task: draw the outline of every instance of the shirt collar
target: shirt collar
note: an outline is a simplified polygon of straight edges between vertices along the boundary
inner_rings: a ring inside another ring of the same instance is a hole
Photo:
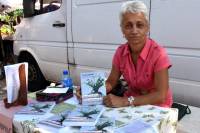
[[[151,44],[151,40],[149,39],[147,39],[145,45],[140,54],[140,57],[144,60],[146,60],[148,54],[150,49]]]
[[[125,56],[129,54],[130,54],[130,49],[129,48],[128,41],[125,45],[125,48],[123,52],[123,56]]]
[[[146,41],[145,45],[140,54],[140,57],[144,60],[146,60],[148,54],[151,44],[151,40],[147,38]],[[125,44],[125,49],[123,53],[123,56],[126,56],[127,54],[131,54],[128,43]]]

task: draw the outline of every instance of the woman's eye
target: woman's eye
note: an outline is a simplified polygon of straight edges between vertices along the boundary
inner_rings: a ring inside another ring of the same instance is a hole
[[[129,23],[125,25],[124,28],[127,29],[131,29],[132,28],[132,24]]]
[[[142,23],[138,23],[137,26],[139,28],[143,28],[145,25]]]
[[[127,25],[126,28],[129,29],[133,26],[130,25]]]

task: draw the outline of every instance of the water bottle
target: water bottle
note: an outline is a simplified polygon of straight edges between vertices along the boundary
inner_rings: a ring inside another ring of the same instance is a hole
[[[73,83],[71,77],[69,75],[67,70],[63,70],[62,80],[62,84],[64,88],[65,87],[73,88]]]

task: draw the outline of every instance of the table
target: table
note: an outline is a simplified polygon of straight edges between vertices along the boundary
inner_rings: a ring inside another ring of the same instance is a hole
[[[166,108],[159,107],[151,105],[147,105],[143,106],[133,107],[111,108],[106,108],[106,110],[103,114],[103,116],[108,117],[115,117],[113,118],[117,121],[116,124],[116,128],[122,127],[122,125],[128,125],[134,122],[139,123],[136,121],[142,121],[140,122],[145,123],[145,127],[144,129],[144,125],[136,125],[140,127],[136,127],[139,128],[143,128],[142,131],[144,133],[149,133],[150,131],[153,133],[160,133],[158,132],[167,133],[174,133],[176,132],[177,122],[178,111],[176,109]],[[74,133],[79,132],[79,128],[77,127],[72,127],[56,128],[41,124],[36,124],[41,120],[47,118],[53,115],[52,113],[48,113],[48,114],[42,116],[28,115],[14,115],[13,123],[15,131],[18,133],[22,133],[36,131],[52,133],[54,132],[63,133],[61,132]],[[77,101],[74,97],[66,101],[66,103],[71,104],[77,105]]]
[[[12,109],[8,109],[4,108],[4,104],[3,101],[0,101],[0,133],[13,133],[12,130],[13,130],[12,126],[12,122],[14,114],[14,112],[18,111],[21,107],[21,106],[10,108]]]

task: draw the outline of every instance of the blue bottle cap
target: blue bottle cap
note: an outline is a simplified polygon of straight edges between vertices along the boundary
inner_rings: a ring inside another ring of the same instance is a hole
[[[63,74],[66,75],[68,75],[68,70],[63,70]]]

